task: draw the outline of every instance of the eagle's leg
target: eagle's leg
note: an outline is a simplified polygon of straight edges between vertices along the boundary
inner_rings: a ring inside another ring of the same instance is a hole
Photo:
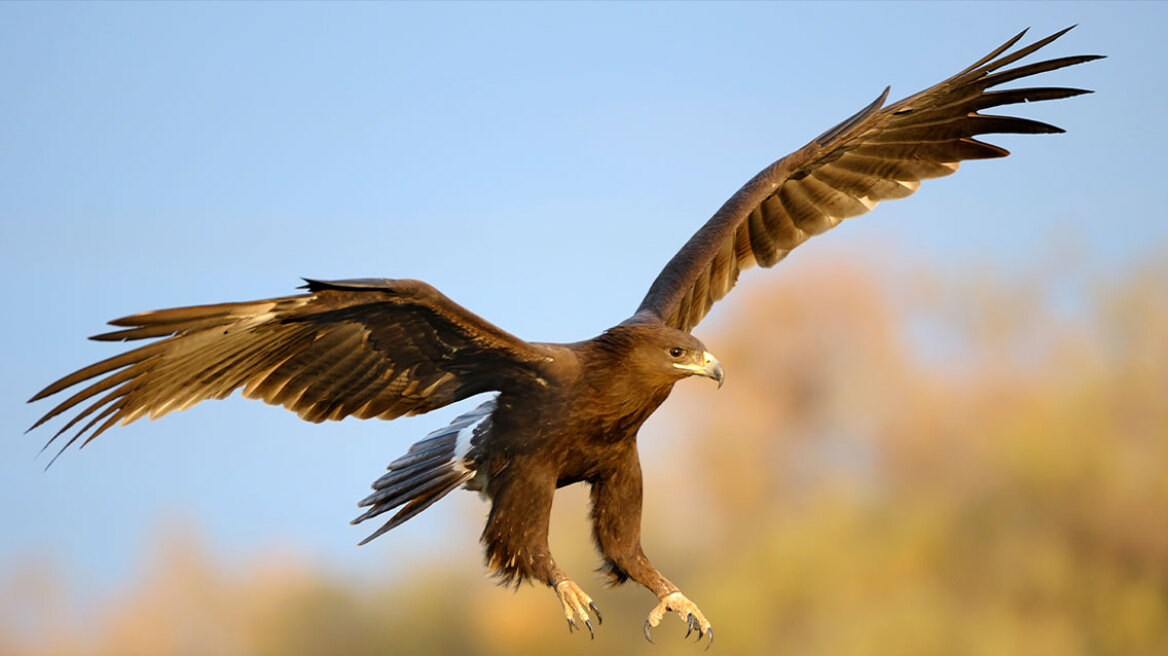
[[[594,635],[595,628],[588,610],[596,615],[597,625],[602,621],[599,611],[593,600],[558,567],[551,555],[547,543],[551,508],[555,490],[555,481],[541,481],[526,477],[537,468],[514,466],[508,468],[507,472],[525,472],[527,476],[520,478],[492,477],[490,488],[492,507],[481,540],[485,544],[487,565],[503,584],[518,584],[525,580],[540,580],[555,591],[560,601],[570,631],[580,628],[579,621]]]
[[[667,611],[675,612],[688,626],[686,637],[696,630],[699,640],[706,636],[711,644],[713,637],[711,624],[697,606],[655,568],[644,553],[640,543],[640,525],[642,502],[642,478],[635,445],[631,446],[619,465],[605,475],[592,480],[592,514],[594,539],[605,560],[603,570],[607,572],[613,585],[619,584],[631,579],[644,586],[656,595],[660,602],[650,613],[644,624],[645,637],[651,642],[650,628],[658,626]]]

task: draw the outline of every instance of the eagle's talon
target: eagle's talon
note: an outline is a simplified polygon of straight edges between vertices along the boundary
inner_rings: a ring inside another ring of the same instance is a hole
[[[567,578],[557,583],[554,587],[563,607],[565,617],[569,625],[569,631],[578,630],[577,618],[583,622],[594,640],[595,630],[588,613],[586,607],[590,608],[597,613],[598,625],[600,621],[600,615],[595,604],[589,596],[573,582]]]
[[[650,620],[646,619],[643,626],[643,632],[646,640],[652,644],[655,644],[651,637],[650,632]]]
[[[594,602],[589,601],[588,605],[595,614],[597,618],[597,626],[602,625],[603,621],[602,616],[598,608]]]
[[[712,645],[713,637],[713,630],[711,626],[707,630],[707,639],[708,641],[705,650],[708,651]]]
[[[645,622],[644,631],[647,639],[652,642],[649,636],[649,628],[658,626],[667,612],[675,612],[687,625],[686,639],[696,630],[698,641],[708,635],[712,644],[712,626],[695,604],[679,592],[674,592],[665,596],[651,612]]]

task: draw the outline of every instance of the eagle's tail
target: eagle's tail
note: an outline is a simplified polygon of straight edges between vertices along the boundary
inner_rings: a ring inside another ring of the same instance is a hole
[[[490,416],[496,405],[493,398],[469,412],[459,416],[449,425],[432,433],[410,447],[408,453],[389,464],[387,473],[372,484],[373,493],[358,503],[358,507],[368,507],[367,511],[353,520],[353,525],[404,505],[395,515],[376,531],[359,543],[364,544],[400,525],[475,476],[474,462],[466,456],[479,437],[488,428]]]

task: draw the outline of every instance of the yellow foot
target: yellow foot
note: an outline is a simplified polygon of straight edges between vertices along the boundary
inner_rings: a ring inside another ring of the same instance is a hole
[[[582,621],[590,632],[590,636],[594,638],[594,628],[586,608],[590,608],[597,616],[597,625],[602,624],[602,617],[597,607],[590,597],[578,586],[571,580],[566,579],[556,584],[555,589],[563,606],[565,616],[568,623],[570,632],[579,628],[576,622],[577,618]]]
[[[711,625],[695,604],[678,591],[662,597],[660,602],[650,613],[644,624],[644,635],[649,642],[653,642],[650,633],[650,629],[658,626],[666,613],[671,611],[676,613],[688,626],[686,638],[696,630],[699,642],[703,636],[708,636],[707,650],[712,645],[713,635]]]

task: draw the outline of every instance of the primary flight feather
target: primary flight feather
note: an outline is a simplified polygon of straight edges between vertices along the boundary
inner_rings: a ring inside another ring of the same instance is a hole
[[[1004,105],[1072,97],[1089,91],[1057,87],[997,89],[1003,83],[1100,58],[1093,55],[1064,57],[1006,68],[1065,34],[1070,28],[1008,53],[1025,31],[961,72],[935,86],[885,107],[887,89],[869,106],[763,170],[735,193],[665,266],[632,316],[593,339],[569,344],[528,343],[489,323],[421,281],[381,279],[307,282],[305,294],[251,302],[219,304],[146,312],[110,322],[119,329],[93,338],[111,341],[158,339],[146,345],[79,370],[44,388],[31,401],[80,387],[44,415],[32,428],[71,410],[74,414],[45,445],[72,431],[56,455],[80,440],[82,446],[115,424],[156,417],[243,389],[243,395],[286,407],[313,423],[349,417],[387,419],[426,412],[482,393],[494,393],[489,400],[412,446],[373,486],[375,492],[358,504],[367,509],[354,523],[397,510],[367,541],[401,524],[459,486],[483,493],[492,505],[482,537],[488,566],[503,582],[541,581],[556,591],[570,629],[582,622],[591,633],[601,617],[590,597],[557,566],[547,546],[548,521],[556,488],[583,481],[591,486],[593,535],[611,582],[637,581],[660,599],[645,621],[645,634],[673,611],[700,637],[713,635],[705,615],[649,562],[640,546],[641,472],[635,438],[642,423],[664,402],[677,381],[695,374],[723,382],[723,366],[690,332],[735,284],[740,272],[753,266],[771,267],[805,240],[888,200],[912,195],[922,180],[953,174],[963,160],[1004,157],[1008,151],[975,138],[986,133],[1061,133],[1059,128],[1029,119],[980,113]]]

